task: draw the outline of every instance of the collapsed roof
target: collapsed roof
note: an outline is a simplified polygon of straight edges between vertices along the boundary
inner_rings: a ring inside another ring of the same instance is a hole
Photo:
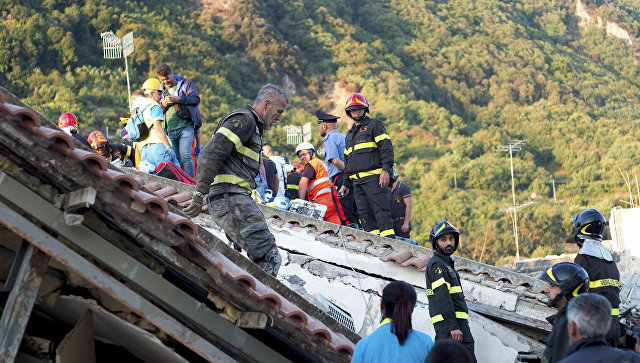
[[[34,303],[38,311],[48,311],[40,306],[46,302],[55,308],[49,312],[54,319],[63,287],[43,296],[39,288],[51,270],[57,271],[64,287],[89,286],[90,297],[108,310],[107,301],[145,321],[163,335],[205,361],[347,361],[359,337],[229,247],[219,239],[177,212],[171,204],[141,187],[133,177],[113,169],[94,152],[85,150],[70,137],[5,90],[0,88],[0,219],[3,235],[23,239],[22,247],[1,245],[14,262],[12,269],[7,273],[4,286],[10,294],[1,319],[12,329],[2,329],[2,338],[17,337],[9,340],[1,339],[4,357],[14,358]],[[102,315],[93,302],[74,303],[92,311],[94,317]],[[35,276],[20,274],[34,266]],[[69,297],[64,297],[66,303],[58,306],[70,306]],[[19,315],[13,307],[25,307]]]

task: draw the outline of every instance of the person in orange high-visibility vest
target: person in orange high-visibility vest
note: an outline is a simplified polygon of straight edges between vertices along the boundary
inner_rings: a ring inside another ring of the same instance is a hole
[[[297,146],[296,153],[303,165],[302,177],[300,178],[298,194],[300,199],[305,199],[328,207],[323,220],[340,225],[346,225],[347,221],[338,198],[336,190],[328,176],[328,172],[320,159],[316,157],[315,149],[311,143],[307,142],[303,142]]]

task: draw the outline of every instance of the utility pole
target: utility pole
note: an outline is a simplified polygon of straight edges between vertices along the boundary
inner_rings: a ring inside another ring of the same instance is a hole
[[[510,161],[511,176],[511,180],[513,203],[513,208],[514,234],[516,249],[516,256],[515,260],[518,261],[519,259],[519,245],[518,238],[517,219],[517,215],[516,211],[517,207],[516,203],[515,194],[514,174],[512,157],[513,151],[521,151],[521,146],[528,140],[516,140],[505,145],[498,147],[495,151],[509,151]]]

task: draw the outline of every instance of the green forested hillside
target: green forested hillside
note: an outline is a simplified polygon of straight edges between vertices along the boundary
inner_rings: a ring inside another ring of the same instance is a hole
[[[595,207],[608,217],[610,208],[628,201],[630,193],[621,173],[631,176],[631,194],[636,195],[635,174],[640,172],[638,43],[630,45],[593,26],[580,28],[574,1],[422,0],[282,0],[190,1],[90,0],[82,2],[58,0],[0,0],[0,83],[52,120],[67,110],[79,116],[83,133],[116,128],[117,113],[127,111],[124,61],[102,59],[100,32],[114,30],[119,37],[133,30],[136,50],[129,58],[132,87],[139,87],[160,61],[173,65],[177,74],[192,78],[201,95],[205,139],[209,138],[218,118],[234,108],[251,102],[260,86],[269,81],[286,87],[292,102],[280,125],[266,136],[279,153],[292,157],[294,146],[286,145],[283,125],[313,122],[316,108],[342,113],[340,128],[345,133],[348,126],[341,108],[349,92],[360,91],[370,100],[372,116],[383,120],[391,135],[401,176],[412,189],[414,203],[413,238],[428,244],[429,228],[443,218],[462,229],[463,256],[498,264],[510,263],[516,254],[511,218],[506,209],[512,205],[509,155],[495,148],[517,139],[529,140],[514,156],[516,202],[528,205],[517,210],[521,258],[564,252],[570,218],[586,207]],[[633,0],[585,1],[589,14],[617,24],[635,39],[640,29],[640,3]],[[315,133],[313,143],[321,146],[321,138]],[[553,198],[552,179],[556,188],[556,202]]]

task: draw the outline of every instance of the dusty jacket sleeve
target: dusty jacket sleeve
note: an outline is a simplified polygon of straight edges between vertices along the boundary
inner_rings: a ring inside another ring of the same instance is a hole
[[[380,156],[382,164],[382,170],[389,171],[394,164],[394,155],[392,143],[390,138],[385,128],[380,121],[375,123],[374,135],[373,133],[375,143],[380,151]]]
[[[449,290],[451,283],[446,267],[438,263],[434,263],[427,271],[427,277],[430,281],[427,282],[427,294],[429,298],[430,309],[430,313],[435,330],[451,331],[459,329],[455,313],[455,308]]]
[[[180,95],[182,99],[179,103],[183,105],[190,106],[198,106],[200,102],[200,98],[197,90],[193,83],[189,79],[185,78],[183,79],[185,92]]]
[[[229,117],[223,124],[219,126],[211,140],[205,145],[198,159],[197,168],[197,177],[196,190],[201,192],[206,195],[209,191],[209,187],[218,173],[218,171],[230,154],[243,146],[249,139],[256,128],[255,121],[248,119],[241,115]]]

